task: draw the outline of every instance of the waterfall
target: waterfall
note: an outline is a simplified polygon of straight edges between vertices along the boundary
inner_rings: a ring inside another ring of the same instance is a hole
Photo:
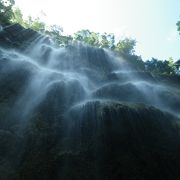
[[[169,179],[179,176],[178,163],[180,143],[179,139],[180,95],[179,88],[160,81],[149,73],[137,70],[131,64],[115,53],[108,50],[95,48],[80,44],[71,45],[61,48],[57,48],[46,37],[31,33],[30,39],[22,39],[26,47],[8,48],[7,44],[13,44],[10,35],[5,47],[1,41],[0,56],[0,141],[2,138],[0,154],[0,176],[2,180],[9,179],[27,180],[34,179],[99,179],[113,179],[126,178],[133,179],[136,173],[137,179],[160,178]]]
[[[24,111],[32,111],[32,108],[36,108],[54,88],[59,88],[60,93],[67,93],[64,98],[64,104],[68,103],[67,110],[73,105],[81,103],[81,101],[85,101],[97,99],[102,100],[117,100],[121,102],[125,102],[142,103],[156,107],[161,110],[169,112],[179,117],[179,110],[176,108],[180,101],[180,93],[178,88],[165,84],[164,84],[155,80],[152,75],[144,72],[140,72],[130,66],[122,59],[103,49],[97,49],[82,45],[58,49],[48,44],[43,43],[43,39],[38,37],[38,41],[33,44],[33,48],[29,48],[26,53],[14,52],[1,49],[1,56],[7,59],[8,62],[14,64],[14,67],[21,68],[25,71],[30,74],[29,81],[28,79],[25,89],[23,89],[20,97],[17,97],[14,108],[18,108],[23,109],[22,115]],[[1,68],[6,68],[6,73],[11,73],[8,66]],[[12,75],[16,76],[18,72],[14,69]],[[22,104],[23,108],[19,107],[20,103]]]

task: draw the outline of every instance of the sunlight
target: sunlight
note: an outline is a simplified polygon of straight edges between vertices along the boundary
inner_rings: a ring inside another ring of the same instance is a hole
[[[45,1],[41,0],[37,1],[33,0],[29,1],[17,0],[16,4],[22,11],[25,17],[29,15],[36,17],[36,16],[40,16],[42,20],[49,24],[57,24],[61,25],[66,33],[73,33],[78,30],[83,29],[89,29],[95,31],[101,31],[99,32],[110,31],[120,29],[121,33],[126,33],[124,28],[127,24],[124,24],[125,21],[124,8],[126,4],[124,2],[122,7],[121,5],[122,1],[116,2],[116,0],[114,2],[119,4],[118,9],[112,7],[112,3],[106,3],[102,0],[98,1],[94,0],[88,1],[81,0],[73,1],[72,0],[60,1],[55,0],[49,1]],[[112,17],[119,17],[119,21],[123,24],[117,26]],[[46,13],[44,16],[42,12]]]
[[[179,51],[180,45],[180,0],[61,0],[0,0],[0,180],[113,180],[124,179],[131,180],[136,179],[173,180],[180,179],[179,169],[180,157],[180,57]]]
[[[47,1],[39,0],[38,1],[32,0],[27,1],[21,0],[16,0],[16,6],[22,10],[24,17],[30,15],[34,17],[38,17],[48,25],[57,24],[61,26],[66,34],[71,34],[82,29],[88,29],[92,31],[103,33],[103,32],[114,33],[117,38],[130,37],[137,39],[137,54],[141,54],[144,59],[149,59],[153,56],[162,59],[173,56],[174,60],[179,57],[179,50],[180,40],[178,37],[174,37],[173,41],[169,41],[169,36],[174,28],[177,21],[179,13],[180,1],[174,0],[167,0],[165,4],[163,0],[125,0],[90,0],[59,0],[45,0]],[[160,49],[157,47],[163,47]]]

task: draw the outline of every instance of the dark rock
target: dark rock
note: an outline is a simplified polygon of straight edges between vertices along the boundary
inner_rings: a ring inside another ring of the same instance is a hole
[[[143,94],[141,92],[134,84],[130,83],[124,84],[112,83],[108,83],[108,84],[101,87],[94,92],[93,93],[93,97],[97,98],[112,99],[121,101],[134,102],[146,102],[146,96]]]
[[[67,144],[67,151],[72,152],[68,161],[66,179],[68,179],[70,172],[75,174],[74,177],[78,177],[80,176],[79,172],[86,172],[89,174],[83,179],[88,179],[88,177],[93,177],[93,179],[175,179],[180,176],[178,168],[180,155],[180,145],[179,128],[177,129],[175,118],[167,114],[165,114],[154,108],[135,104],[122,104],[107,102],[96,102],[89,102],[84,105],[81,105],[73,109],[70,114],[71,120],[67,122],[70,129],[69,131],[69,135],[71,139]],[[77,162],[75,167],[72,165],[73,161],[72,154],[74,154],[74,158],[78,158],[79,165]],[[93,168],[93,170],[87,172],[88,167]]]
[[[157,79],[150,74],[139,70],[137,57],[133,56],[126,62],[119,58],[117,63],[112,55],[107,53],[106,50],[79,45],[70,45],[65,48],[57,49],[50,45],[48,38],[42,37],[36,32],[30,29],[25,29],[19,25],[3,26],[3,31],[0,31],[0,82],[0,180],[112,180],[150,180],[154,179],[163,180],[180,180],[180,121],[178,117],[180,102],[178,85],[171,87],[162,83],[161,78]],[[122,71],[124,67],[128,67],[126,71]],[[134,65],[128,66],[134,60]],[[172,112],[174,116],[164,111]]]
[[[14,25],[10,25],[3,27],[3,31],[0,31],[0,46],[4,48],[15,48],[24,49],[34,40],[39,36],[41,35],[35,31],[31,29],[26,29],[21,26],[22,25],[16,24],[12,24]]]

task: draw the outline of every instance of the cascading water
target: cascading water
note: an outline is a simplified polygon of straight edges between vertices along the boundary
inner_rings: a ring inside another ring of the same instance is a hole
[[[25,41],[27,46],[15,50],[3,48],[3,43],[1,43],[0,56],[0,126],[0,139],[2,139],[0,154],[0,176],[2,180],[16,180],[73,179],[151,179],[173,179],[180,176],[178,169],[180,154],[179,122],[180,110],[180,92],[178,88],[160,82],[150,74],[138,71],[124,60],[113,53],[106,50],[93,48],[79,44],[69,46],[65,48],[55,48],[47,38],[39,36],[34,37],[34,32],[30,39]],[[7,44],[11,42],[10,38]]]

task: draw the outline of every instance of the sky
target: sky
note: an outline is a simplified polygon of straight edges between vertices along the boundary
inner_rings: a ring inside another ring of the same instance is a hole
[[[136,49],[136,54],[142,56],[143,60],[151,59],[152,57],[164,60],[172,57],[175,61],[180,59],[180,36],[177,31],[176,23],[180,18],[180,0],[25,0],[15,0],[16,4],[22,11],[25,17],[29,15],[36,17],[37,15],[48,24],[57,24],[63,27],[64,32],[67,34],[71,34],[82,29],[88,29],[97,32],[101,32],[114,33],[117,38],[130,37],[135,38],[137,42]]]

